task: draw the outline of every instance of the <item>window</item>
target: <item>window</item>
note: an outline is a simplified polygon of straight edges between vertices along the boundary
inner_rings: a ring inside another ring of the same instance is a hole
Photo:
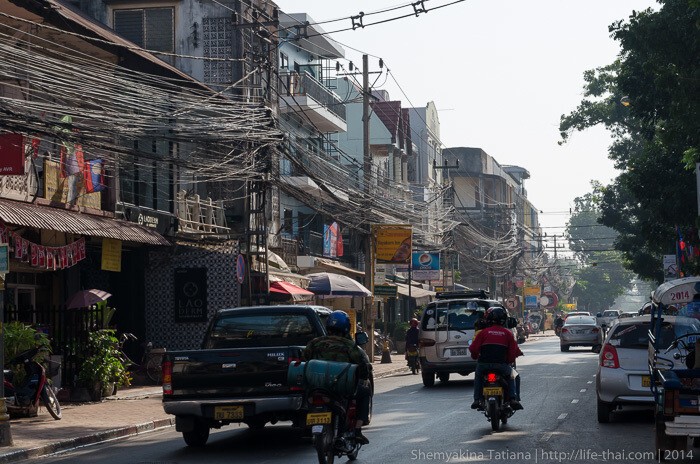
[[[280,53],[280,68],[283,69],[288,69],[289,63],[288,56],[284,53]]]
[[[461,301],[463,302],[441,303],[427,307],[422,326],[422,330],[447,330],[449,325],[449,330],[470,330],[474,329],[474,325],[483,315],[486,308],[480,306],[477,301]]]
[[[114,10],[113,20],[114,30],[123,37],[148,50],[167,52],[174,52],[174,8],[147,8],[143,9]]]
[[[312,339],[319,335],[314,328],[308,316],[301,314],[266,314],[252,315],[248,314],[226,316],[216,321],[210,332],[206,348],[214,349],[253,346],[270,346],[305,345]]]

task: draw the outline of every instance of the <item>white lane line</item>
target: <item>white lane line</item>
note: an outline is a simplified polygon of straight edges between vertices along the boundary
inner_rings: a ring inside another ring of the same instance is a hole
[[[584,388],[584,389],[579,390],[581,391],[579,392],[584,393],[588,390]]]
[[[557,419],[560,420],[561,420],[565,419],[568,415],[568,413],[563,413],[559,415]]]
[[[591,384],[594,382],[592,381],[587,381],[587,384]]]
[[[549,440],[552,437],[553,433],[554,432],[546,432],[548,433],[544,433],[540,440],[540,441],[545,442]]]
[[[578,399],[574,399],[570,402],[573,404],[575,404],[579,402],[579,401]]]

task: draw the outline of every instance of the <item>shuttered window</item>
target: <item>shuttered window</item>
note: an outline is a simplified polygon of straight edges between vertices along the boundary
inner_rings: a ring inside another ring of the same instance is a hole
[[[167,52],[174,52],[174,8],[150,8],[142,9],[114,10],[114,30],[123,37],[148,50]]]

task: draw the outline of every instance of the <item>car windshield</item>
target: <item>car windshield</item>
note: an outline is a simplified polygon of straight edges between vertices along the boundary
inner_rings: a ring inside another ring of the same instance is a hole
[[[603,314],[604,317],[613,317],[618,316],[618,312],[616,311],[605,311]]]
[[[622,348],[632,348],[647,349],[649,340],[648,334],[650,327],[650,321],[646,320],[631,324],[620,324],[616,326],[608,341],[612,346]],[[678,323],[672,323],[666,321],[662,323],[658,347],[663,348],[668,347],[674,339],[682,335],[695,332],[700,332],[700,324],[693,321],[685,321]]]
[[[479,301],[453,301],[451,302],[438,303],[427,308],[424,315],[421,328],[425,331],[446,330],[472,330],[476,321],[482,318],[487,307],[485,302],[482,306]]]

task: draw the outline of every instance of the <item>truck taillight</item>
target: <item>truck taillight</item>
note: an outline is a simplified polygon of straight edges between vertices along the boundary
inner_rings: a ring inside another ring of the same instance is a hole
[[[434,346],[435,344],[435,340],[427,338],[423,338],[419,339],[419,346],[424,347]]]
[[[163,390],[163,395],[173,395],[172,382],[172,361],[164,361],[162,364],[162,376],[163,382],[162,386]]]
[[[618,355],[616,349],[612,344],[606,343],[600,355],[600,366],[603,367],[616,369],[620,367],[619,362]]]

